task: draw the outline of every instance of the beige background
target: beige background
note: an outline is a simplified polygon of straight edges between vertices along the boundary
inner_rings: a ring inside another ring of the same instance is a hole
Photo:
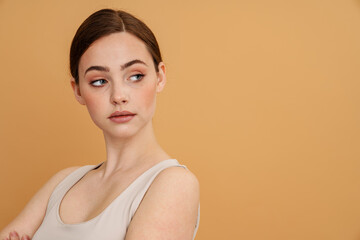
[[[215,239],[284,240],[351,240],[360,239],[360,58],[360,1],[350,0],[233,0],[216,1],[122,0],[113,1],[67,0],[56,1],[0,0],[0,191],[0,229],[9,222],[47,179],[59,170],[69,166],[100,163],[105,155],[102,134],[91,121],[85,108],[75,101],[69,84],[68,55],[71,40],[78,26],[91,13],[101,8],[110,7],[127,10],[144,20],[155,33],[161,46],[168,72],[168,85],[158,98],[158,105],[154,123],[159,141],[169,154],[187,166],[197,175],[201,185],[201,220],[197,240]]]

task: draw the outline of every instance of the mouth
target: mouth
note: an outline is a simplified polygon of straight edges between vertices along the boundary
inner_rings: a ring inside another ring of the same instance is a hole
[[[113,113],[108,117],[111,118],[115,118],[119,117],[132,116],[137,115],[133,113],[128,111],[123,111],[119,112],[121,111],[117,111]]]
[[[107,118],[113,122],[117,124],[121,124],[126,123],[133,119],[136,114],[133,113],[128,111],[117,111],[113,113]]]

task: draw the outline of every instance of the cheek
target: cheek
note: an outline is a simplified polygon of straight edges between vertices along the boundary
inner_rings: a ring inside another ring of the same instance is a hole
[[[152,112],[154,111],[156,99],[156,89],[155,87],[151,85],[143,89],[143,90],[141,93],[142,104],[144,107],[145,108]]]
[[[98,95],[94,94],[90,93],[92,92],[88,92],[84,94],[83,95],[83,99],[85,100],[86,106],[90,114],[91,116],[99,110],[103,108],[102,105],[101,98],[99,99]]]

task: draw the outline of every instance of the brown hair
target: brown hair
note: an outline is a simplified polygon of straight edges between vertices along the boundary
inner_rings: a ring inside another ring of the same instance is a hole
[[[79,77],[78,70],[80,58],[93,42],[100,38],[116,32],[127,32],[132,34],[144,42],[153,59],[156,71],[159,72],[158,65],[162,60],[160,50],[156,39],[151,30],[147,27],[145,23],[128,13],[120,10],[106,9],[102,9],[89,16],[79,27],[73,39],[70,50],[70,69],[71,73],[77,85],[79,82]]]

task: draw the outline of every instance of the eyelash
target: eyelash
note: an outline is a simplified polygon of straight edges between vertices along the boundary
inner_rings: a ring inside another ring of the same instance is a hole
[[[130,79],[135,76],[140,77],[140,78],[132,82],[137,82],[142,80],[142,78],[146,75],[142,74],[136,74],[131,76],[130,75]]]
[[[105,84],[104,82],[106,82],[106,80],[104,79],[96,79],[98,80],[91,81],[90,84],[96,87],[99,87]],[[98,85],[94,84],[101,81],[103,81],[103,83],[103,84]]]
[[[100,87],[104,85],[107,81],[104,79],[96,79],[98,80],[91,81],[90,84],[95,87]],[[142,78],[146,75],[142,74],[137,74],[130,76],[129,80],[130,79],[133,77],[137,77],[139,79],[133,80],[131,81],[133,82],[137,82],[142,80]],[[99,82],[101,81],[103,82],[99,84],[101,85],[97,84],[94,84]]]

